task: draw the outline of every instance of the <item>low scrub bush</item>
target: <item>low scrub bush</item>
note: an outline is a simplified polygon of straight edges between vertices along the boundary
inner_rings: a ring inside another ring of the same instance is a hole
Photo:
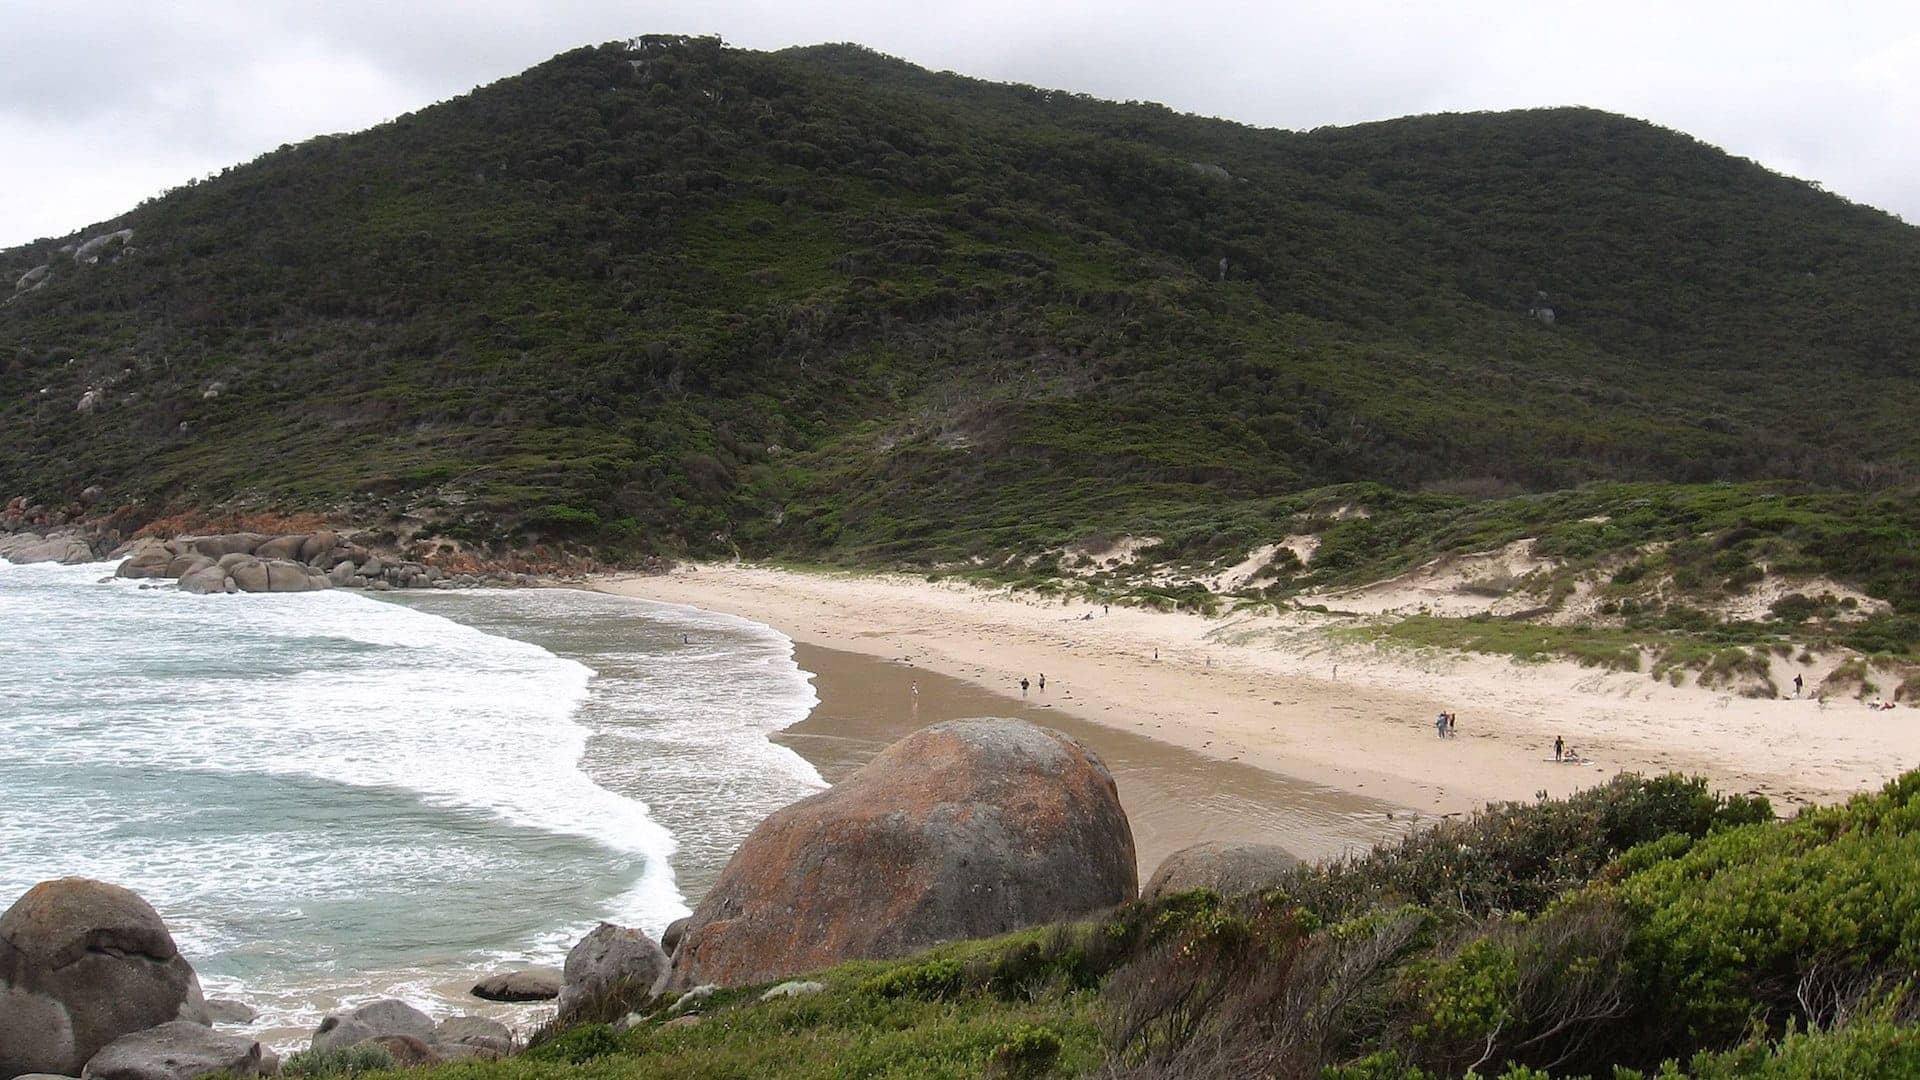
[[[288,1076],[308,1078],[349,1077],[364,1073],[390,1070],[396,1067],[395,1059],[387,1049],[378,1044],[363,1044],[331,1049],[312,1049],[295,1052],[284,1061],[281,1071]]]

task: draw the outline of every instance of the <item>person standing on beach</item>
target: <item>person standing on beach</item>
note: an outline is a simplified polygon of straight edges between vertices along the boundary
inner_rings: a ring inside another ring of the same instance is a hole
[[[1448,721],[1448,714],[1444,712],[1440,712],[1437,716],[1435,722],[1437,737],[1443,738],[1447,737]]]
[[[1023,700],[1027,696],[1030,684],[1028,679],[1023,677],[1020,682]]]
[[[1804,684],[1803,675],[1796,673],[1793,680],[1795,691],[1794,697],[1797,699],[1802,695]]]
[[[1564,738],[1557,735],[1554,744],[1554,759],[1557,763],[1562,760],[1564,748]]]
[[[1038,674],[1038,680],[1037,685],[1040,692],[1044,693],[1046,689],[1046,683],[1047,681],[1044,672]]]
[[[1457,714],[1451,712],[1447,714],[1447,736],[1451,738],[1457,734]]]

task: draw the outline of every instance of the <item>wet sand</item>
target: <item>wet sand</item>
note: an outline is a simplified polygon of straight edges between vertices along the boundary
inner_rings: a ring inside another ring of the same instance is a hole
[[[838,782],[890,743],[921,726],[949,719],[977,716],[1011,716],[1057,728],[1097,751],[1113,773],[1133,830],[1143,882],[1167,853],[1203,840],[1252,840],[1277,843],[1305,859],[1318,860],[1365,848],[1406,828],[1410,813],[1392,804],[1232,762],[1224,762],[1119,729],[1082,720],[1063,710],[1072,703],[1071,690],[1053,683],[1045,693],[1035,688],[1025,700],[998,694],[966,681],[909,664],[798,642],[794,653],[801,668],[813,673],[820,702],[810,716],[774,738],[810,759],[829,782]]]

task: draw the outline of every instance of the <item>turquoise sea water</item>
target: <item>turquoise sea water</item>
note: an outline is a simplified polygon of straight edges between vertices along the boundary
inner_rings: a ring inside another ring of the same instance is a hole
[[[112,568],[0,565],[0,882],[0,908],[37,880],[79,874],[130,886],[159,908],[211,993],[241,997],[266,1012],[263,1030],[295,1030],[343,1002],[395,992],[443,1013],[472,1005],[459,994],[475,973],[515,960],[553,962],[602,917],[658,932],[695,898],[748,829],[773,809],[824,785],[810,764],[765,736],[804,717],[816,699],[784,636],[729,616],[582,592],[530,590],[419,594],[384,600],[354,592],[204,597],[107,577]]]

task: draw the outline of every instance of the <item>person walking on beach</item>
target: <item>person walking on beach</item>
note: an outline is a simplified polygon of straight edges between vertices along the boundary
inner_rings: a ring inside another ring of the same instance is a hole
[[[1557,763],[1562,760],[1564,749],[1564,738],[1557,735],[1554,744],[1554,759]]]
[[[1444,739],[1447,735],[1448,723],[1448,714],[1444,712],[1440,712],[1437,716],[1435,722],[1437,737]]]
[[[1449,738],[1454,737],[1457,733],[1457,714],[1449,712],[1447,715],[1447,735]]]
[[[1801,674],[1796,673],[1793,680],[1795,691],[1794,697],[1797,698],[1801,697],[1804,686],[1804,680]]]
[[[1023,700],[1027,696],[1030,684],[1028,679],[1023,677],[1020,682]]]
[[[1046,677],[1043,672],[1038,674],[1038,680],[1037,685],[1040,692],[1044,693],[1046,688]]]

